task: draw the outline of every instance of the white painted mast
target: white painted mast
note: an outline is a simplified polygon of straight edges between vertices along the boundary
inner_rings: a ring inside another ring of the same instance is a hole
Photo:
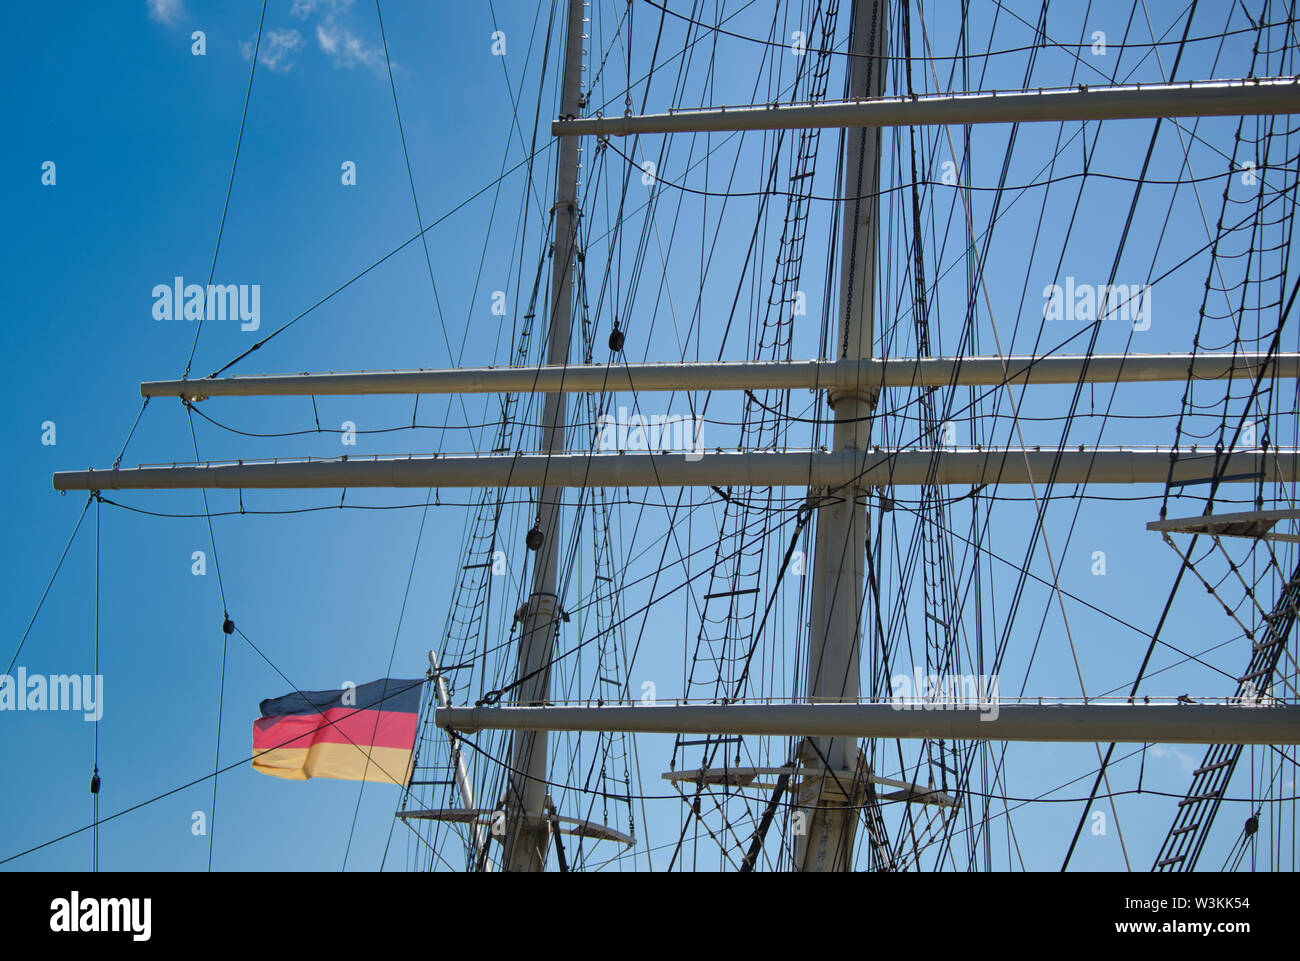
[[[548,730],[650,731],[807,737],[818,749],[801,757],[799,804],[816,813],[794,861],[803,870],[841,870],[851,866],[854,822],[863,797],[852,789],[827,807],[818,792],[817,764],[857,782],[869,779],[858,762],[857,739],[948,736],[962,739],[1294,743],[1300,736],[1300,709],[1244,706],[1008,706],[997,723],[984,723],[977,712],[909,712],[858,703],[860,625],[867,519],[855,496],[876,485],[1026,483],[1050,473],[1064,483],[1294,482],[1300,473],[1300,451],[1271,448],[1229,451],[1092,449],[882,450],[869,444],[870,416],[880,387],[1150,381],[1213,377],[1297,377],[1297,354],[872,359],[880,129],[885,126],[1300,113],[1300,82],[1293,78],[884,98],[885,0],[854,3],[853,52],[849,103],[704,109],[663,115],[581,118],[584,1],[569,0],[560,116],[551,129],[559,139],[548,351],[541,367],[455,371],[412,371],[168,381],[141,385],[144,396],[178,396],[188,403],[210,396],[516,391],[546,394],[540,455],[443,457],[199,465],[59,472],[55,489],[98,491],[153,488],[538,487],[537,548],[530,595],[524,607],[514,707],[452,708],[441,694],[436,723],[451,730],[513,729],[504,868],[539,871],[546,866],[549,837],[560,821],[546,792]],[[844,190],[846,211],[842,241],[840,327],[835,360],[809,362],[569,367],[580,136],[841,126],[847,130]],[[652,708],[545,707],[560,611],[556,594],[562,490],[568,487],[663,487],[704,485],[807,488],[834,496],[819,502],[807,704]],[[806,386],[825,389],[837,419],[832,452],[717,452],[698,458],[565,453],[565,393],[584,390],[789,389]],[[1258,526],[1263,512],[1204,521]]]
[[[864,485],[860,477],[846,487],[813,489],[809,496],[824,498],[817,511],[813,565],[812,606],[806,671],[808,700],[813,703],[856,702],[860,688],[861,619],[865,574],[867,527]],[[839,322],[835,356],[850,361],[869,359],[873,351],[876,278],[879,235],[880,127],[846,129],[844,136]],[[857,738],[820,737],[805,743],[801,753],[804,773],[797,796],[802,830],[794,832],[794,865],[804,871],[850,871],[858,813],[866,780],[859,776],[859,751]],[[885,86],[886,4],[881,0],[854,0],[850,33],[849,96],[880,97]],[[865,468],[870,454],[870,430],[878,389],[867,381],[828,390],[827,400],[835,418],[833,449]]]
[[[545,476],[538,493],[538,516],[527,547],[535,552],[531,594],[517,616],[522,622],[515,691],[517,704],[543,704],[549,696],[551,666],[561,615],[557,586],[562,512],[563,486]],[[502,867],[509,871],[540,871],[545,868],[551,831],[544,817],[550,805],[547,790],[548,735],[545,731],[519,731],[514,735],[505,808],[507,814]],[[581,162],[580,137],[560,136],[554,208],[554,235],[547,361],[550,366],[567,366],[569,360],[573,283],[577,256],[578,179]],[[583,106],[583,46],[586,3],[582,0],[568,0],[561,88],[560,118],[577,118]],[[565,394],[546,393],[541,448],[548,454],[565,452]]]

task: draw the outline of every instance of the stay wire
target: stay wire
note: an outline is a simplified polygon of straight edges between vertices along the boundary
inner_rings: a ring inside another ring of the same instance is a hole
[[[218,780],[220,743],[224,706],[224,686],[228,646],[226,625],[231,623],[215,540],[206,488],[201,488],[205,519],[208,531],[214,571],[216,575],[223,612],[222,637],[217,718],[214,751],[214,772],[212,786],[211,807],[207,823],[208,846],[207,871],[211,872],[214,846]],[[186,401],[187,417],[196,463],[199,458],[192,414],[192,406]]]
[[[37,618],[61,569],[70,548],[79,530],[92,501],[97,496],[97,492],[91,492],[88,496],[72,532],[67,541],[35,609],[32,614],[6,669],[5,673],[10,674]]]
[[[100,819],[98,823],[103,824],[165,799],[251,762],[271,751],[285,747],[303,738],[299,731],[283,741],[226,765],[211,773],[206,774]],[[0,866],[93,829],[95,825],[87,824],[0,860]],[[237,627],[236,631],[291,687],[295,686]],[[366,708],[357,708],[338,718],[331,720],[326,718],[329,726],[339,730],[339,723],[364,710],[373,709],[373,705]],[[426,680],[422,679],[417,683],[386,694],[374,703],[379,704],[415,687],[424,685]],[[360,751],[365,749],[351,741]]]
[[[1031,45],[945,56],[911,56],[912,60],[927,62],[987,61],[990,57],[1035,51],[1041,49],[1081,50],[1094,45],[1088,42],[1070,44],[1044,39]],[[648,5],[675,18],[713,33],[772,48],[789,49],[791,44],[785,41],[772,41],[724,29],[677,12],[654,0],[642,0]],[[804,55],[819,54],[841,56],[847,59],[873,59],[888,62],[901,62],[910,58],[885,54],[855,54],[841,50],[804,47]],[[1179,41],[1154,41],[1150,43],[1106,43],[1107,48],[1123,50],[1130,48],[1149,51],[1156,48],[1175,45]],[[1192,43],[1222,40],[1235,35],[1254,32],[1256,25],[1251,27],[1191,38],[1187,42]],[[1260,22],[1259,28],[1278,26],[1290,21],[1277,21],[1266,23]]]
[[[409,246],[428,232],[495,187],[516,171],[531,164],[536,157],[551,147],[547,144],[514,165],[492,181],[471,195],[378,259],[241,353],[208,376],[215,378],[247,357],[303,318]]]
[[[204,289],[203,300],[191,348],[182,379],[188,380],[206,311],[208,293],[211,289],[225,225],[250,102],[267,4],[267,0],[263,0],[252,58],[236,144],[218,231],[210,268],[207,285]]]
[[[92,723],[93,745],[93,770],[90,790],[92,797],[92,872],[98,872],[99,856],[99,794],[100,782],[98,762],[99,758],[99,717],[95,717]],[[100,676],[99,661],[100,594],[100,505],[96,500],[95,527],[94,574],[93,674],[92,681]],[[103,704],[96,703],[97,713]]]
[[[206,312],[207,299],[215,274],[243,138],[258,60],[267,4],[267,0],[263,0],[235,148],[207,283],[191,349],[181,378],[188,381]],[[229,622],[229,613],[216,550],[206,490],[202,489],[202,493],[209,536],[223,609],[223,627],[217,720],[214,753],[214,768],[211,805],[207,827],[208,839],[207,871],[211,872],[214,845],[220,744],[224,704],[224,687],[229,633],[224,628]],[[191,405],[186,400],[186,406],[196,463],[199,459]]]

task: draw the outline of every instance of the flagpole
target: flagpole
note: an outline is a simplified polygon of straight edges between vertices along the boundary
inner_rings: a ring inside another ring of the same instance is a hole
[[[455,780],[460,792],[463,805],[467,811],[475,811],[474,789],[459,744],[459,739],[455,733],[449,730],[447,732]],[[451,707],[449,693],[445,676],[440,671],[436,652],[432,649],[427,653],[434,680],[434,692],[438,710],[443,710]],[[474,862],[479,862],[479,855],[488,843],[488,838],[485,828],[481,825],[476,825],[475,830]],[[492,871],[492,865],[490,860],[483,859],[484,871]]]

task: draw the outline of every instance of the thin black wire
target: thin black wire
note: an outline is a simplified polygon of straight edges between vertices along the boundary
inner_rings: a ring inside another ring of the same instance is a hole
[[[426,506],[423,502],[387,505],[374,504],[336,503],[307,507],[270,510],[245,509],[199,513],[172,513],[153,511],[129,505],[100,496],[102,502],[121,509],[148,516],[170,519],[187,519],[214,518],[239,515],[268,516],[291,515],[324,511],[355,510],[372,511],[421,509]],[[661,506],[661,501],[624,497],[609,502],[616,505],[651,507]],[[531,497],[501,498],[493,503],[498,506],[511,506],[530,505],[534,503]],[[440,499],[435,506],[454,507],[478,507],[483,501],[450,501]],[[1158,494],[1142,498],[1131,499],[1158,499]],[[1092,499],[1104,500],[1113,499],[1094,495]],[[1063,498],[1069,495],[1058,495]]]
[[[422,227],[422,219],[399,108],[379,0],[375,0],[375,9],[382,42],[389,84],[418,227]],[[432,491],[427,496],[421,517],[390,653],[385,677],[391,677],[393,663],[418,556]],[[450,341],[438,302],[436,284],[426,238],[421,232],[421,240],[438,316],[448,351],[449,360],[454,356]],[[365,774],[368,770],[371,758],[367,752],[366,764],[358,791],[341,870],[345,870],[366,785]],[[375,730],[378,726],[378,717],[375,718]],[[460,402],[464,410],[463,396]],[[418,410],[418,395],[416,402]]]
[[[230,764],[103,818],[99,819],[98,824],[103,824],[152,804],[246,764],[267,753],[298,741],[304,736],[300,733],[295,733],[286,740],[270,747],[256,752]],[[96,824],[87,824],[0,860],[0,866],[95,828]],[[249,644],[290,686],[294,686],[237,627],[236,630]],[[338,723],[367,708],[357,709],[328,722],[328,726],[337,727]],[[396,696],[412,688],[406,687],[384,695],[374,703],[381,703]],[[365,749],[353,742],[361,751]],[[422,685],[426,682],[422,680],[418,683]]]
[[[229,621],[229,612],[223,586],[210,515],[206,519],[223,611],[223,625],[218,707],[214,755],[214,772],[212,788],[211,809],[207,823],[208,843],[207,871],[211,872],[214,847],[218,779],[215,772],[219,765],[220,742],[224,708],[224,686],[228,643],[228,635],[224,628],[224,623]],[[263,0],[242,111],[239,129],[207,284],[204,290],[204,306],[214,277],[238,163],[258,60],[267,2]],[[182,378],[188,380],[206,311],[201,309],[193,340]],[[192,415],[187,418],[194,448],[195,460],[199,460]],[[206,489],[202,489],[205,515],[209,514]],[[192,406],[186,401],[187,412],[192,411]]]
[[[530,165],[535,158],[550,148],[549,143],[519,162],[396,247],[342,284],[208,376],[216,377],[245,358],[316,309],[417,240],[429,231],[496,186],[520,168]]]
[[[359,744],[355,741],[339,726],[339,722],[362,710],[373,709],[373,705],[369,708],[359,708],[355,711],[338,719],[330,719],[323,708],[312,706],[326,723],[325,727],[333,728],[346,739],[348,743],[367,755],[367,769],[371,762],[391,783],[400,784],[398,779],[369,756],[371,752],[370,747]],[[265,663],[300,697],[305,697],[304,693],[247,635],[241,628],[233,629]],[[414,687],[424,685],[424,679],[389,693],[386,685],[382,695],[373,704],[382,704],[392,697],[410,690]],[[301,740],[301,733],[274,747],[255,752],[254,758],[287,744]]]
[[[1052,798],[1044,796],[1020,797],[1007,794],[979,792],[962,787],[960,794],[1022,804],[1037,803],[1078,803],[1086,798]],[[530,780],[534,780],[548,787],[575,791],[584,794],[593,794],[599,797],[604,796],[620,800],[625,799],[626,795],[609,793],[604,791],[528,776]],[[1136,795],[1164,798],[1182,797],[1182,793],[1133,788],[1103,793],[1099,797],[1106,798]],[[457,732],[458,740],[514,773],[520,773],[505,761],[496,761],[489,752],[475,744],[469,735]],[[679,793],[662,794],[634,794],[632,799],[645,800],[668,800],[681,801],[683,796]],[[1225,803],[1254,802],[1255,798],[1223,798]],[[1293,797],[1277,798],[1278,801],[1300,800],[1300,794]],[[898,803],[910,803],[905,799],[899,799]],[[793,804],[797,807],[806,805]]]
[[[1155,639],[1159,634],[1170,611],[1184,574],[1189,567],[1187,558],[1183,557],[1182,562],[1149,647],[1134,681],[1131,693],[1135,693],[1143,678],[1144,673],[1155,646]],[[1300,281],[1298,281],[1282,313],[1269,350],[1270,358],[1277,349],[1283,328],[1295,302],[1297,291],[1300,291]],[[1087,816],[1085,807],[1060,870],[1066,870]],[[1255,379],[1251,395],[1252,399],[1256,396],[1263,381],[1267,365]],[[1242,413],[1233,441],[1234,445],[1250,408],[1248,401]],[[1101,774],[1105,771],[1106,764],[1115,747],[1112,742],[1101,767]],[[1210,495],[1214,497],[1219,485],[1219,477],[1215,476]],[[1100,774],[1094,785],[1094,793],[1100,782]],[[1188,554],[1195,545],[1196,536],[1193,538]]]
[[[214,571],[216,575],[223,612],[222,639],[218,705],[214,754],[214,771],[219,768],[220,741],[224,708],[224,686],[227,652],[227,634],[225,626],[230,620],[228,604],[226,599],[208,501],[206,488],[202,488],[201,492],[211,551]],[[212,786],[211,809],[207,822],[208,849],[207,870],[211,872],[214,844],[218,780],[214,774]],[[186,420],[190,428],[196,463],[199,459],[196,436],[192,416]],[[186,412],[192,411],[192,406],[186,402]]]
[[[100,717],[93,720],[93,746],[92,799],[92,872],[97,872],[99,863],[99,832],[98,828],[99,814],[99,733]],[[94,560],[94,639],[92,680],[100,677],[99,660],[100,593],[100,505],[96,501]],[[101,709],[102,705],[96,704],[97,710]]]
[[[210,519],[211,517],[212,516],[214,515],[206,515],[209,516]]]
[[[268,0],[263,0],[244,102],[237,139],[212,260],[207,285],[204,289],[204,296],[189,356],[184,370],[183,379],[188,379],[206,311],[206,301],[214,276],[233,186],[247,115],[258,58],[266,8]]]
[[[256,66],[266,7],[264,0],[259,20],[258,31],[236,146],[208,281],[208,287],[212,283],[229,204]],[[88,510],[91,500],[97,498],[97,492],[90,492],[79,517],[40,599],[16,648],[7,670],[11,670],[49,593]],[[99,638],[99,591],[100,527],[99,508],[97,501],[96,516],[95,564],[95,663],[98,676]],[[93,793],[92,848],[92,870],[98,871],[98,792]],[[129,430],[113,466],[118,467],[149,403],[149,398],[145,398]],[[188,377],[206,310],[201,310],[195,335],[185,369],[185,377]],[[94,721],[94,777],[98,777],[98,755],[99,721]],[[209,848],[209,866],[212,853]],[[204,297],[206,302],[207,290],[206,286]]]
[[[46,600],[71,546],[81,526],[91,502],[96,495],[92,492],[88,496],[72,532],[68,539],[34,611],[31,616],[7,667],[5,673],[11,673],[14,665]]]
[[[903,62],[909,59],[924,62],[950,62],[980,60],[985,61],[996,56],[1034,51],[1045,48],[1072,50],[1090,48],[1092,44],[1084,42],[1070,44],[1044,39],[1031,45],[947,56],[919,56],[903,57],[884,54],[853,54],[845,50],[804,48],[804,54],[820,54],[841,56],[847,59],[868,59],[889,62]],[[771,48],[789,49],[792,43],[784,41],[772,41],[723,29],[719,26],[681,14],[654,0],[642,0],[648,5],[679,20],[711,32]],[[1122,50],[1130,48],[1150,50],[1163,46],[1177,45],[1178,41],[1154,41],[1150,43],[1108,43],[1105,48]],[[1188,39],[1189,43],[1222,40],[1239,34],[1255,32],[1256,26]],[[1282,25],[1292,22],[1288,20],[1259,24],[1260,29]]]
[[[656,173],[654,183],[698,196],[724,198],[781,197],[839,204],[885,197],[921,186],[957,188],[940,180],[923,179],[895,184],[871,193],[854,196],[804,194],[770,188],[746,191],[720,191],[697,188],[667,179]],[[1032,189],[1045,188],[1078,179],[1091,178],[1136,184],[1140,182],[1154,186],[1181,186],[1212,182],[1237,175],[1241,171],[1232,171],[1176,180],[1141,179],[1130,176],[1089,171],[1063,174],[1023,184],[984,186],[963,183],[959,189],[970,192],[1024,192]],[[619,156],[630,166],[640,170],[641,166],[631,157],[617,148],[612,141],[607,141],[602,148]],[[1293,173],[1290,167],[1269,167],[1274,173]],[[1262,174],[1266,168],[1257,168]]]
[[[216,773],[219,767],[219,756],[224,708],[224,686],[227,658],[228,637],[223,629],[217,720],[214,748],[214,775],[212,781],[211,812],[207,826],[209,843],[208,848],[207,870],[211,873],[213,860],[218,780]]]

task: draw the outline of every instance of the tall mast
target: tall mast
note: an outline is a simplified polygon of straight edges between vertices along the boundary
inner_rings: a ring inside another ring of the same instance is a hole
[[[794,864],[800,870],[848,870],[852,862],[857,820],[875,782],[902,788],[893,799],[952,807],[953,797],[872,773],[864,763],[858,741],[898,739],[1290,745],[1300,743],[1300,707],[1243,698],[1244,684],[1266,678],[1278,653],[1259,640],[1237,695],[1224,703],[1128,704],[1005,704],[994,717],[960,707],[900,713],[892,705],[853,703],[860,693],[861,630],[868,519],[864,503],[871,486],[1024,485],[1049,476],[1056,484],[1163,484],[1168,492],[1193,484],[1249,484],[1262,495],[1265,485],[1300,483],[1300,450],[1233,438],[1227,449],[1006,448],[985,446],[964,450],[868,449],[876,397],[881,387],[990,386],[1250,378],[1252,400],[1266,379],[1300,377],[1300,353],[1279,353],[1277,335],[1266,354],[1114,355],[873,358],[882,127],[1239,115],[1300,116],[1300,83],[1292,76],[1116,87],[936,94],[885,98],[885,0],[859,0],[852,5],[848,103],[719,106],[654,115],[577,116],[586,106],[582,92],[584,0],[569,0],[560,115],[551,128],[558,141],[548,359],[542,368],[380,372],[220,378],[221,371],[203,379],[145,383],[142,395],[179,397],[187,406],[213,396],[519,392],[545,395],[540,455],[454,456],[212,463],[57,472],[55,490],[415,488],[536,488],[538,509],[529,547],[536,552],[530,593],[518,614],[522,629],[512,706],[453,707],[439,683],[434,723],[450,732],[513,730],[508,787],[498,806],[480,809],[458,764],[461,807],[398,813],[403,817],[495,826],[504,807],[504,869],[542,870],[552,832],[636,844],[627,834],[558,815],[547,792],[547,731],[630,732],[800,738],[798,766],[747,770],[780,778],[746,863],[752,866],[788,782],[797,781]],[[814,128],[844,129],[838,338],[824,363],[804,361],[569,367],[581,136]],[[563,613],[557,593],[562,488],[802,487],[817,515],[806,704],[739,703],[547,707],[550,666]],[[822,389],[834,414],[833,451],[716,451],[694,461],[641,454],[564,453],[566,393],[633,388],[640,390]],[[1258,510],[1150,523],[1152,531],[1261,538],[1296,510]],[[1204,820],[1182,815],[1171,832],[1186,847],[1203,843],[1214,807]],[[700,784],[741,785],[734,769],[696,775]],[[1188,800],[1221,798],[1226,772],[1204,791],[1194,782]],[[1258,611],[1279,638],[1286,599],[1272,613]],[[1198,845],[1184,859],[1174,850],[1161,866],[1194,866]],[[1229,773],[1230,760],[1206,762]]]
[[[536,532],[541,532],[541,546],[528,545],[535,550],[532,592],[519,614],[523,624],[518,659],[516,697],[517,704],[541,705],[548,699],[551,662],[561,614],[557,585],[561,524],[562,486],[539,487]],[[546,788],[547,762],[547,732],[516,732],[505,807],[507,814],[503,866],[508,871],[539,871],[545,868],[550,832],[546,819],[550,802]],[[578,211],[577,193],[581,151],[579,136],[560,136],[554,207],[554,235],[547,363],[552,366],[567,366],[569,358]],[[585,0],[569,0],[563,65],[560,118],[577,118],[583,105],[582,84]],[[540,448],[548,454],[565,451],[565,393],[546,393]]]
[[[812,702],[855,701],[859,695],[861,623],[867,531],[865,489],[854,483],[838,489],[813,490],[814,497],[824,498],[817,509],[811,627],[807,669],[808,698]],[[838,353],[840,359],[865,360],[873,354],[875,282],[879,231],[880,127],[865,127],[845,130]],[[860,769],[857,739],[820,737],[808,740],[800,753],[804,773],[797,799],[805,831],[795,833],[795,866],[803,871],[842,871],[851,869],[856,825],[866,781]],[[878,97],[884,92],[886,5],[882,0],[854,0],[850,39],[849,98]],[[863,468],[869,451],[870,419],[878,394],[877,386],[864,378],[857,384],[828,390],[828,403],[834,414],[833,449],[862,455]]]

